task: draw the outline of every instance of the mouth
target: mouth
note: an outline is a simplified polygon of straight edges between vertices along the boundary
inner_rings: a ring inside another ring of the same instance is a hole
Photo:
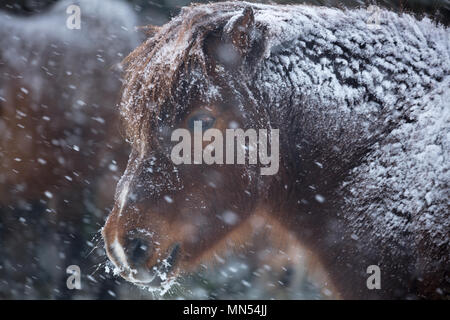
[[[125,279],[141,287],[148,288],[161,288],[164,284],[168,282],[175,277],[173,272],[177,263],[179,257],[180,249],[180,243],[175,243],[170,249],[168,254],[165,259],[161,261],[149,269],[130,270],[127,274],[121,274]]]

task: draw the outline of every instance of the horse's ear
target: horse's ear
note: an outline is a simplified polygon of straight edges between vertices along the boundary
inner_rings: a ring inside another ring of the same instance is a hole
[[[233,69],[238,68],[244,64],[249,65],[253,64],[255,58],[260,57],[263,50],[261,30],[256,27],[253,9],[248,5],[240,14],[231,18],[225,25],[219,34],[214,33],[208,38],[207,45],[207,50],[213,57],[216,63],[223,65],[228,68]]]
[[[224,41],[231,44],[239,54],[243,57],[251,50],[252,37],[255,26],[255,22],[253,9],[249,6],[243,10],[241,15],[232,18],[225,26],[223,32]]]

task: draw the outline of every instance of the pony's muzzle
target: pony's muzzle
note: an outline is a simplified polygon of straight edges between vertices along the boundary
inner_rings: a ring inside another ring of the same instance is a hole
[[[116,239],[111,245],[107,246],[107,253],[109,258],[116,266],[120,270],[119,274],[125,279],[138,285],[156,287],[160,286],[162,282],[166,280],[174,269],[178,259],[180,250],[180,243],[174,243],[161,255],[156,256],[157,249],[152,244],[151,240],[140,236],[131,236],[123,241],[123,245]]]
[[[145,266],[152,252],[152,248],[148,240],[138,237],[127,239],[124,248],[125,253],[128,262],[131,268],[137,270],[145,268]]]

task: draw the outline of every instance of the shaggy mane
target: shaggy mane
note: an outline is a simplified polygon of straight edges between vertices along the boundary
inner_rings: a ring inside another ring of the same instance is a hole
[[[125,73],[124,80],[126,84],[122,92],[122,101],[120,105],[120,112],[124,120],[127,136],[130,141],[135,141],[142,131],[143,117],[150,123],[155,124],[157,119],[161,114],[161,109],[164,104],[170,102],[174,103],[180,81],[189,82],[194,81],[190,85],[206,88],[208,81],[207,62],[203,52],[204,40],[209,33],[224,25],[230,17],[241,12],[246,5],[245,3],[228,2],[218,4],[200,5],[196,4],[183,8],[180,14],[160,28],[152,28],[154,35],[149,38],[128,56],[123,62]]]

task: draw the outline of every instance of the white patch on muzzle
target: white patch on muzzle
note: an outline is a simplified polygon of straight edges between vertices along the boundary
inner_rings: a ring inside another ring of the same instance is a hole
[[[120,272],[126,270],[130,270],[130,269],[126,256],[124,249],[117,239],[117,237],[111,245],[111,249],[112,249],[114,253],[114,257],[119,261],[116,262],[120,265],[116,265],[117,271]],[[113,259],[110,260],[114,263]]]
[[[121,191],[119,198],[119,216],[121,216],[122,212],[127,200],[128,196],[130,183],[128,179]]]

